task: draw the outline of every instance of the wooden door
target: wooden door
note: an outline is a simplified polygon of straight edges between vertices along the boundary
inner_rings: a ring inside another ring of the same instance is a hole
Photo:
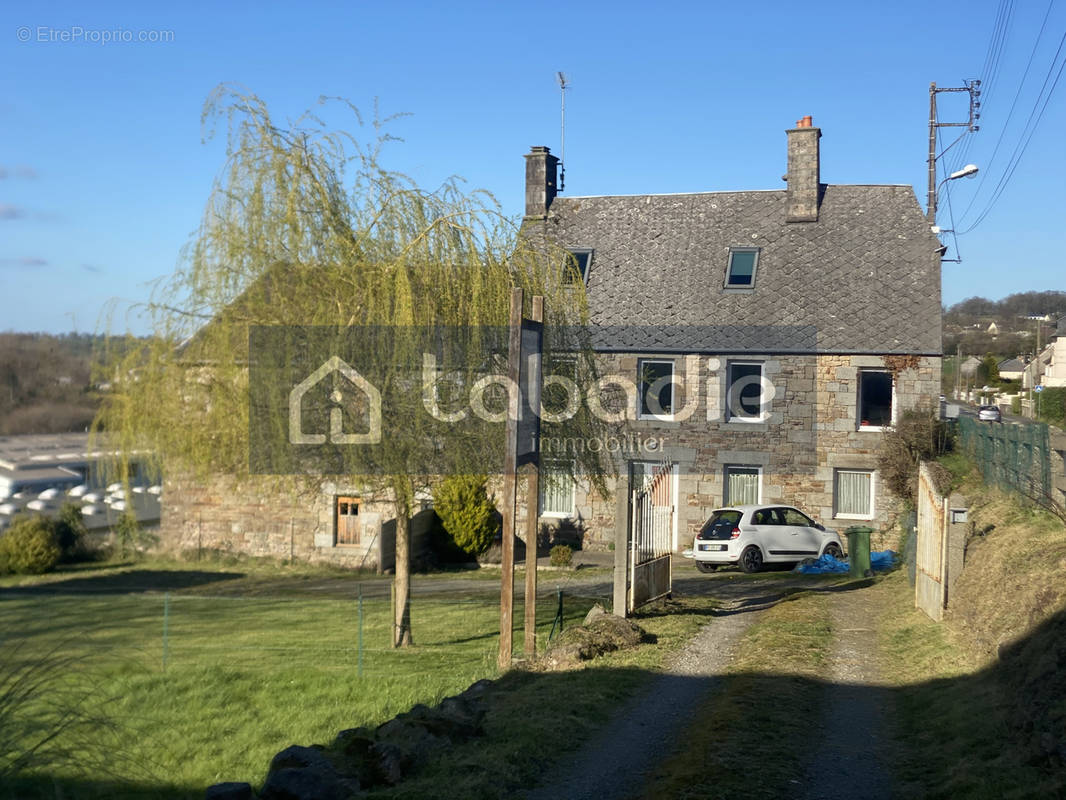
[[[359,515],[361,500],[357,497],[339,496],[336,501],[336,544],[341,545],[349,545],[358,544],[360,540],[360,519]]]

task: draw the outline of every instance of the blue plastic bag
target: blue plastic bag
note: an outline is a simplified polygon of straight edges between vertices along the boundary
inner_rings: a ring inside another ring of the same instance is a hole
[[[828,553],[815,560],[798,564],[794,570],[802,574],[824,574],[847,573],[850,565],[847,559],[839,560]],[[896,553],[891,550],[871,552],[870,557],[872,571],[884,571],[892,568],[896,561]]]

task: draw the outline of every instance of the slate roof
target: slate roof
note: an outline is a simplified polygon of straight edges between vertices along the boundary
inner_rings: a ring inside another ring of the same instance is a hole
[[[555,197],[545,222],[526,220],[527,233],[544,234],[564,247],[594,249],[587,282],[593,323],[612,327],[598,338],[601,349],[719,353],[941,354],[941,322],[939,246],[909,186],[827,185],[824,190],[817,223],[785,223],[786,191],[759,191],[637,196]],[[761,247],[754,290],[723,290],[730,246]]]

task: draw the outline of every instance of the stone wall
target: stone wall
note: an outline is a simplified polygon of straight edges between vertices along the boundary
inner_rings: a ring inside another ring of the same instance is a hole
[[[255,476],[239,481],[230,476],[218,474],[204,481],[171,466],[164,482],[160,540],[165,549],[193,558],[206,551],[219,551],[297,561],[333,563],[341,566],[376,568],[380,560],[381,527],[387,507],[353,485],[333,480],[303,481],[294,478]],[[362,497],[364,501],[360,509],[361,529],[358,544],[337,545],[336,540],[335,498],[340,495]]]
[[[940,361],[939,357],[819,356],[745,356],[742,361],[763,361],[765,378],[774,386],[774,397],[765,421],[751,422],[725,418],[727,358],[665,355],[660,358],[674,360],[679,373],[698,370],[701,397],[693,412],[682,421],[636,420],[632,423],[641,441],[662,438],[662,450],[636,454],[636,460],[657,461],[664,458],[676,464],[675,490],[677,514],[674,546],[678,551],[691,545],[692,537],[714,509],[723,503],[726,465],[761,467],[761,501],[797,505],[825,524],[841,531],[853,524],[868,524],[882,533],[873,537],[874,548],[896,547],[898,537],[895,522],[899,502],[881,486],[875,471],[884,430],[859,424],[857,419],[859,374],[862,369],[887,370],[894,374],[894,414],[923,405],[934,409],[940,386]],[[606,549],[613,536],[617,505],[614,497],[605,498],[578,483],[573,524],[585,531],[585,547]],[[834,494],[837,470],[873,470],[874,510],[872,520],[838,516]],[[604,358],[605,371],[636,376],[638,356],[617,355]]]
[[[852,524],[870,524],[883,534],[872,539],[875,549],[897,546],[897,501],[881,486],[874,472],[874,516],[868,520],[842,517],[836,513],[835,476],[840,469],[875,470],[884,433],[881,429],[861,426],[857,420],[859,374],[862,369],[887,370],[894,374],[894,414],[922,405],[934,408],[940,385],[939,357],[888,357],[851,355],[745,356],[742,361],[761,361],[774,395],[765,420],[754,422],[726,418],[728,357],[614,354],[602,357],[603,373],[635,378],[640,358],[673,359],[679,379],[696,376],[694,402],[684,404],[674,420],[633,419],[627,440],[616,442],[618,461],[658,462],[665,459],[676,464],[674,483],[677,510],[673,546],[677,551],[690,547],[693,536],[714,509],[724,502],[726,465],[755,466],[761,468],[761,500],[798,506],[826,525],[842,531]],[[226,475],[202,481],[170,468],[164,487],[161,539],[167,548],[189,554],[205,550],[223,550],[284,559],[373,567],[381,563],[381,528],[389,507],[353,485],[334,480],[306,481],[302,486],[295,478],[250,478],[241,483]],[[608,495],[600,494],[579,478],[573,516],[544,516],[539,521],[543,538],[574,542],[587,549],[606,549],[613,543],[616,520],[626,507],[613,492],[616,480],[608,480]],[[362,496],[362,532],[359,545],[337,545],[335,501],[338,495]],[[524,482],[520,481],[517,531],[525,539]],[[491,485],[499,504],[502,487],[495,479]]]

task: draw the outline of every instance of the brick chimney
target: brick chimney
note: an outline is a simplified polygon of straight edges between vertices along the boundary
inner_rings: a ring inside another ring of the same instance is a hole
[[[524,156],[526,160],[525,210],[525,217],[542,218],[546,216],[549,208],[557,193],[557,170],[559,159],[551,154],[547,146],[532,146],[530,152]]]
[[[797,122],[795,128],[787,130],[788,143],[787,150],[787,195],[786,222],[817,222],[821,197],[819,142],[821,134],[820,129],[812,126],[812,116],[806,116]]]

